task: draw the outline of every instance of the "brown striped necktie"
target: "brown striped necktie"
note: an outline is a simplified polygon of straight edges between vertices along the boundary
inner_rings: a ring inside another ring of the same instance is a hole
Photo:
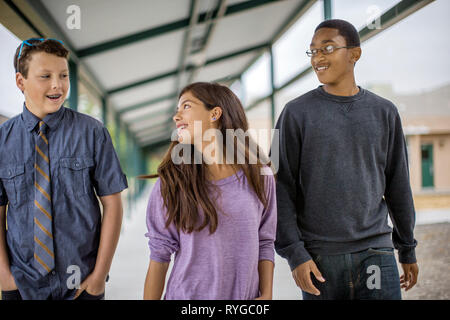
[[[38,135],[36,136],[35,151],[35,171],[34,169],[35,185],[34,216],[34,267],[44,276],[54,269],[55,265],[54,260],[54,252],[52,226],[52,205],[50,176],[49,149],[48,140],[46,136],[47,126],[42,120],[39,123]]]

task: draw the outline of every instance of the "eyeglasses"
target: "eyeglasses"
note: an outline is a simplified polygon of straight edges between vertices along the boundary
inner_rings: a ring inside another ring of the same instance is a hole
[[[56,41],[60,43],[64,46],[64,44],[61,40],[50,38],[29,38],[29,39],[22,41],[19,51],[17,62],[16,70],[18,71],[18,66],[22,51],[24,45],[30,46],[30,47],[39,43],[43,42],[47,40],[51,40]]]
[[[356,46],[342,46],[338,47],[333,45],[327,45],[327,46],[317,49],[307,50],[306,53],[308,57],[312,57],[317,55],[319,51],[323,54],[326,55],[333,53],[336,49],[347,48],[353,48]]]

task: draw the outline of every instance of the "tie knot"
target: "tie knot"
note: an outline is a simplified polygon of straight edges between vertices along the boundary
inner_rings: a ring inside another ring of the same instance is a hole
[[[39,124],[38,132],[47,133],[48,128],[47,124],[43,121],[40,121]]]

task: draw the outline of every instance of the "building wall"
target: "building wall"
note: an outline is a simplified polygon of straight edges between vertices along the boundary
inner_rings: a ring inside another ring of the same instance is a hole
[[[410,182],[414,193],[422,191],[422,170],[421,147],[424,144],[433,144],[433,161],[434,191],[450,191],[450,133],[445,134],[421,135],[413,135],[408,137],[409,158],[410,166]]]
[[[450,134],[444,134],[440,135],[421,136],[421,144],[433,144],[433,158],[434,180],[434,186],[436,191],[441,190],[450,190]]]
[[[421,191],[422,178],[421,173],[421,152],[420,135],[412,135],[408,137],[408,152],[409,162],[410,180],[412,191],[415,193]]]

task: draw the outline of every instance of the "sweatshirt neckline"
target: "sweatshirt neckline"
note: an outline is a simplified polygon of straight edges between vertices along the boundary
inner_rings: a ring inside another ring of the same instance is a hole
[[[356,101],[362,98],[365,94],[365,90],[359,86],[358,85],[359,90],[357,94],[350,96],[340,96],[334,95],[329,93],[324,90],[323,85],[319,85],[317,89],[317,92],[324,97],[329,100],[330,100],[341,103],[347,103]]]

